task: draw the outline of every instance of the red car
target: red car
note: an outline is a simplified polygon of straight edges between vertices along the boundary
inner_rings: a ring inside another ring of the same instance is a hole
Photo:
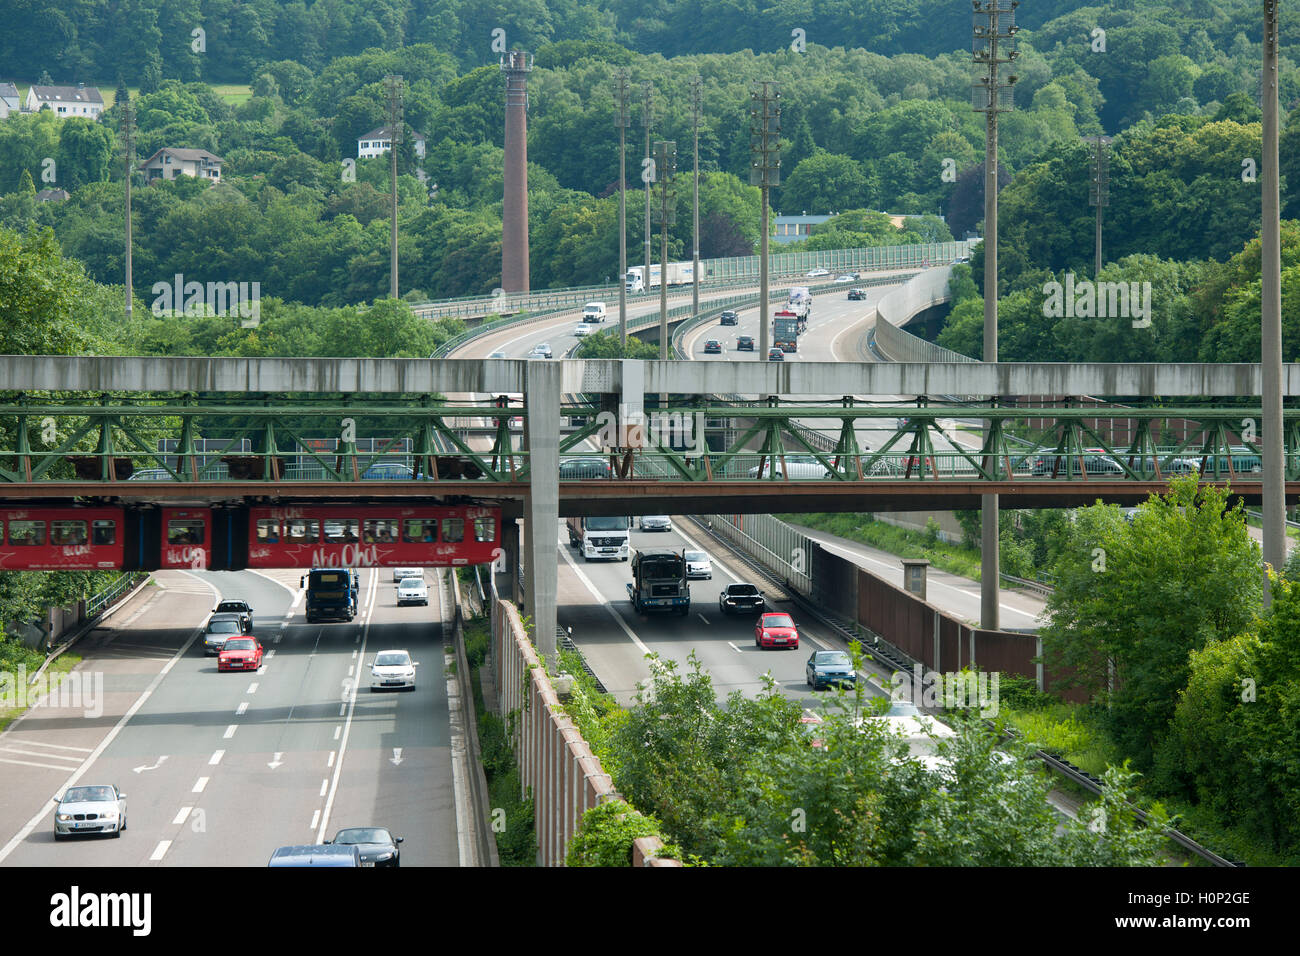
[[[255,638],[249,637],[229,638],[218,655],[218,671],[257,670],[261,666],[263,659],[263,646]]]
[[[755,626],[755,644],[759,647],[781,647],[797,649],[799,645],[799,636],[797,628],[789,615],[784,613],[763,613]]]

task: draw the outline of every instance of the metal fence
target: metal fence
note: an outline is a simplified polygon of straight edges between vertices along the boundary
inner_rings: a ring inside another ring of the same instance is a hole
[[[87,600],[84,613],[85,619],[92,619],[116,601],[132,587],[147,575],[138,573],[124,573],[110,586]]]
[[[791,526],[768,515],[751,514],[747,515],[714,515],[713,529],[735,545],[741,552],[756,561],[790,586],[806,596],[812,589],[809,560],[812,542],[808,537]]]

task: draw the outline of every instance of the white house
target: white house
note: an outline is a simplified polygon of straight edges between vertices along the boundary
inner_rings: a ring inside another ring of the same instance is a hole
[[[215,183],[220,181],[223,160],[203,149],[161,148],[138,167],[145,173],[146,181],[151,183],[159,179],[173,180],[179,175],[184,175],[207,179]]]
[[[381,127],[370,131],[358,138],[358,159],[371,158],[382,155],[388,151],[391,145],[391,127]],[[426,142],[425,137],[417,132],[411,132],[415,154],[421,159],[425,158]]]
[[[46,107],[61,118],[76,116],[97,119],[103,111],[105,104],[98,88],[79,83],[75,86],[46,86],[32,85],[23,104],[24,111],[37,112]]]
[[[11,82],[0,82],[0,119],[6,118],[11,113],[16,113],[20,111],[21,103],[16,85]]]

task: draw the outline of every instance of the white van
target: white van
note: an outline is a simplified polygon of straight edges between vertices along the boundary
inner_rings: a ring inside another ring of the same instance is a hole
[[[582,320],[583,324],[603,323],[607,315],[606,303],[602,301],[594,301],[586,304],[583,309]]]

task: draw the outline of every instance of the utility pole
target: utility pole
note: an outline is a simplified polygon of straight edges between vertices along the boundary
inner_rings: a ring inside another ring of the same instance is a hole
[[[1280,224],[1278,106],[1278,0],[1264,0],[1265,19],[1263,35],[1262,93],[1263,131],[1262,141],[1261,296],[1261,344],[1262,418],[1260,436],[1263,472],[1262,504],[1263,560],[1279,574],[1286,563],[1285,499],[1283,441],[1282,353],[1280,279]],[[1265,603],[1272,601],[1267,579],[1265,583]]]
[[[1111,141],[1110,137],[1098,135],[1092,138],[1095,149],[1092,165],[1089,203],[1096,207],[1095,246],[1095,257],[1094,280],[1099,278],[1102,265],[1102,229],[1103,207],[1108,206],[1108,154],[1107,147]]]
[[[751,90],[750,130],[751,134],[751,161],[750,184],[760,186],[762,199],[760,258],[760,362],[767,362],[770,344],[769,313],[769,189],[780,184],[779,136],[780,132],[780,95],[776,82],[762,81],[754,84]]]
[[[643,111],[642,116],[645,132],[645,151],[643,167],[643,183],[645,191],[644,252],[645,266],[643,291],[648,293],[650,285],[651,259],[651,216],[650,181],[645,180],[645,170],[652,158],[650,137],[653,120],[653,88],[649,80],[642,82]],[[664,280],[661,275],[661,285]]]
[[[125,320],[130,321],[133,315],[132,223],[131,186],[133,166],[133,142],[134,122],[133,109],[128,93],[121,105],[121,128],[124,139],[125,154]]]
[[[675,141],[660,141],[655,144],[654,172],[658,187],[659,208],[654,219],[660,226],[661,254],[660,307],[660,360],[668,360],[667,280],[668,276],[668,228],[675,224],[675,192],[671,184],[671,179],[675,173],[677,152]]]
[[[997,254],[997,113],[1013,109],[1013,85],[1018,78],[1014,75],[1007,76],[1004,83],[999,78],[999,65],[1009,64],[1017,58],[1014,37],[1019,29],[1014,22],[1019,0],[973,0],[973,59],[975,66],[972,103],[974,111],[986,113],[984,265],[984,295],[985,313],[983,356],[985,362],[997,362],[997,307],[998,285]],[[981,565],[981,622],[984,629],[999,630],[999,595],[1000,573],[998,495],[981,495],[982,560]],[[993,422],[985,421],[987,455],[984,461],[996,467],[996,452],[989,444]],[[996,403],[999,397],[991,396],[991,402]]]
[[[700,232],[699,217],[699,125],[701,116],[702,96],[702,77],[696,74],[690,82],[693,131],[694,170],[693,187],[693,228],[692,315],[699,315],[699,286],[701,280],[699,258],[699,236]]]
[[[402,87],[403,76],[390,74],[385,77],[385,84],[388,100],[387,108],[390,139],[390,194],[391,202],[390,217],[391,221],[390,242],[390,298],[399,299],[398,261],[398,229],[397,154],[399,145],[403,140],[404,112]]]
[[[619,324],[621,345],[625,350],[627,343],[627,313],[626,290],[627,260],[626,221],[626,177],[625,166],[626,144],[626,130],[629,125],[628,102],[628,72],[624,69],[616,74],[617,85],[615,94],[616,116],[620,139],[619,158],[619,273],[618,277],[619,291]]]

